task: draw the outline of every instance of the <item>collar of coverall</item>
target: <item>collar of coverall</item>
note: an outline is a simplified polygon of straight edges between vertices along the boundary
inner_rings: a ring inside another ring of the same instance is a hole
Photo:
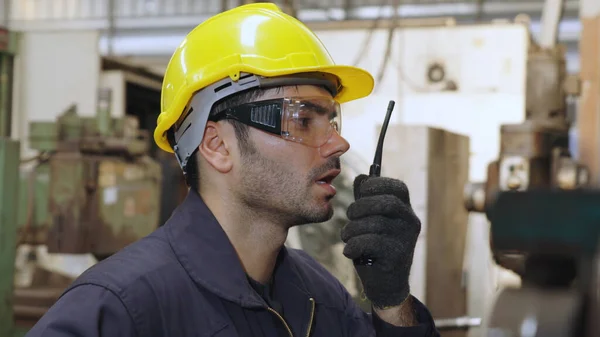
[[[221,298],[235,303],[246,308],[265,308],[265,303],[251,286],[244,271],[238,256],[234,248],[220,225],[208,207],[197,192],[190,190],[189,194],[164,226],[170,245],[180,263],[196,284]],[[296,263],[308,258],[303,253],[282,247],[272,279],[274,288],[282,287],[285,291],[285,301],[301,302],[308,306],[310,297],[316,298],[320,303],[343,310],[339,303],[326,288],[320,291],[318,286],[307,287],[307,284],[313,284],[312,276],[300,271]]]

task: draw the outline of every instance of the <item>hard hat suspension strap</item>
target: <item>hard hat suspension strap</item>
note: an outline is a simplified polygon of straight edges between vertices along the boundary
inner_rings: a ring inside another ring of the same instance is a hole
[[[309,74],[298,74],[268,78],[249,74],[241,74],[240,79],[236,81],[226,78],[211,85],[195,93],[191,101],[189,110],[183,120],[174,132],[174,137],[175,144],[173,148],[176,158],[183,171],[186,172],[187,164],[190,158],[195,152],[202,141],[206,125],[213,106],[218,102],[232,95],[248,90],[256,88],[266,89],[284,86],[303,85],[316,85],[324,87],[335,97],[339,91],[338,82],[326,77],[321,74]]]

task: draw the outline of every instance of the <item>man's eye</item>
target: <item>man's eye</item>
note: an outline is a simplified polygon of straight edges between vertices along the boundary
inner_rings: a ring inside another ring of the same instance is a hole
[[[310,123],[310,119],[308,118],[298,118],[297,120],[299,125],[303,127],[308,127]]]

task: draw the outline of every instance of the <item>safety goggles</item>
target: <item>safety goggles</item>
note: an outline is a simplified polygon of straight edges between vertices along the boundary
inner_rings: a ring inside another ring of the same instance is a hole
[[[297,142],[312,147],[319,147],[325,144],[331,137],[334,132],[341,133],[341,112],[339,103],[332,99],[323,97],[306,97],[296,98],[292,97],[266,100],[243,104],[216,113],[210,120],[216,121],[224,119],[232,119],[244,124],[281,137],[287,140]]]

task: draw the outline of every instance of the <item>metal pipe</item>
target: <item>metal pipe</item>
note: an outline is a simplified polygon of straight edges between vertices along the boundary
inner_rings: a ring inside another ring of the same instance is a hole
[[[13,308],[14,316],[19,319],[22,320],[26,318],[32,319],[39,319],[48,311],[49,307],[41,307],[22,305],[14,305]]]
[[[108,46],[108,55],[113,55],[113,46],[114,44],[113,37],[115,34],[115,21],[116,11],[115,0],[108,0],[107,5],[107,26]]]
[[[564,6],[564,0],[545,0],[542,15],[542,27],[539,40],[539,45],[545,49],[551,49],[557,44],[558,28],[563,14]]]
[[[3,27],[7,27],[9,26],[9,22],[11,18],[11,0],[0,0],[0,27],[5,26]]]
[[[481,326],[482,319],[475,317],[463,317],[452,318],[440,319],[435,319],[435,325],[438,330],[446,330],[463,329],[467,329],[473,327],[477,327]]]
[[[14,293],[15,298],[21,298],[38,299],[45,300],[50,299],[54,300],[58,299],[60,295],[65,291],[61,288],[15,288]]]
[[[107,88],[100,88],[98,96],[98,101],[96,118],[98,130],[101,136],[108,136],[110,131],[111,113],[111,107],[112,95],[111,89]]]
[[[6,39],[7,41],[7,46],[9,50],[5,51],[0,50],[0,137],[4,137],[11,138],[12,114],[12,99],[13,63],[14,57],[11,53],[10,46],[11,43],[8,31],[4,37],[0,28],[0,40]]]

